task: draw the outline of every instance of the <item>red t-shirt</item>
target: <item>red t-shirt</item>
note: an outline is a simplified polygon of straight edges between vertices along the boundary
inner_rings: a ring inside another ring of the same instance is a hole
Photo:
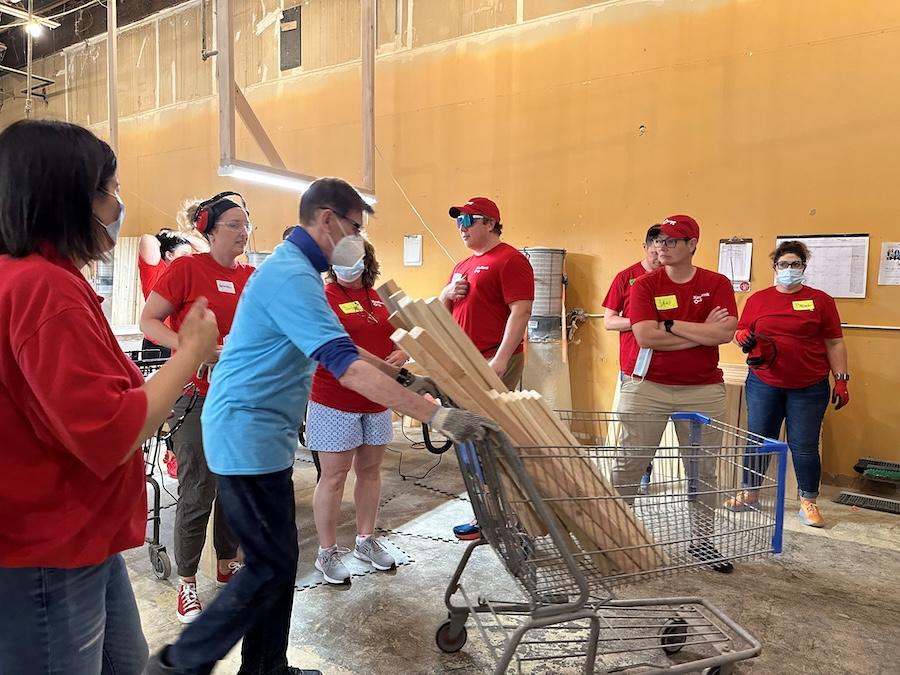
[[[648,273],[641,262],[637,262],[616,275],[601,306],[617,312],[625,318],[629,317],[630,294],[631,288],[637,279]],[[620,364],[629,363],[634,364],[639,348],[632,331],[619,331],[620,352],[619,357]]]
[[[157,282],[163,275],[169,265],[162,259],[155,265],[151,265],[147,263],[138,255],[138,267],[141,286],[144,299],[146,300],[150,293],[154,288]]]
[[[222,267],[208,252],[175,259],[169,266],[166,272],[157,282],[153,290],[173,305],[175,309],[170,318],[172,330],[177,332],[196,299],[201,296],[207,298],[209,307],[216,316],[219,332],[219,345],[224,344],[224,338],[230,331],[240,294],[255,268],[238,262],[234,268]],[[205,378],[201,380],[195,376],[192,380],[202,394],[206,393],[209,385]]]
[[[825,339],[837,339],[843,336],[838,312],[834,299],[826,293],[817,289],[804,286],[797,293],[783,293],[772,287],[756,292],[748,298],[739,321],[738,328],[752,330],[773,340],[778,354],[770,367],[753,371],[762,381],[776,387],[791,389],[804,388],[820,382],[827,377],[830,370],[825,343]]]
[[[494,356],[501,343],[510,312],[509,304],[518,301],[534,299],[534,273],[528,259],[509,244],[501,243],[482,255],[474,255],[460,262],[454,267],[451,280],[463,274],[469,283],[469,291],[465,298],[452,302],[452,313],[455,320],[484,356],[489,359]],[[520,343],[514,353],[522,352],[524,346]]]
[[[146,527],[146,494],[143,458],[139,450],[122,463],[145,421],[147,406],[143,377],[120,348],[102,312],[99,298],[77,269],[48,250],[45,256],[35,254],[17,260],[0,254],[0,428],[3,434],[0,455],[0,567],[48,567],[71,568],[97,564],[111,555],[143,544]]]
[[[692,279],[684,283],[675,283],[669,278],[666,269],[662,267],[638,279],[632,286],[630,308],[632,325],[649,320],[660,322],[671,319],[701,323],[705,321],[711,311],[718,306],[728,310],[729,315],[737,317],[736,302],[731,284],[725,276],[709,270],[697,268]],[[718,367],[719,353],[718,346],[698,346],[686,350],[674,351],[654,350],[646,379],[660,384],[673,385],[699,385],[723,383],[723,373]],[[633,374],[634,360],[622,366],[623,372],[629,375]]]
[[[389,312],[373,289],[348,289],[336,282],[325,285],[325,294],[333,310],[354,344],[381,358],[385,358],[396,348],[390,338],[394,330],[389,321]],[[330,371],[319,365],[314,374],[310,396],[311,401],[339,410],[356,413],[382,413],[386,408],[341,385]],[[376,319],[376,323],[371,320],[370,315]]]

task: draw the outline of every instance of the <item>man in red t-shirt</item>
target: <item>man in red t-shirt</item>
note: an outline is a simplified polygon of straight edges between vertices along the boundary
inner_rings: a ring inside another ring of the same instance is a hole
[[[661,268],[637,279],[631,289],[630,316],[633,334],[641,351],[633,364],[623,365],[624,379],[621,389],[619,412],[651,414],[652,419],[641,419],[639,423],[623,420],[622,450],[615,461],[614,482],[623,495],[631,498],[637,491],[638,481],[646,465],[647,453],[659,446],[670,414],[681,411],[697,412],[714,419],[722,419],[725,414],[725,389],[722,371],[718,367],[719,345],[732,341],[737,324],[737,308],[731,284],[724,275],[692,265],[700,234],[698,223],[691,216],[675,215],[662,221],[656,244]],[[734,568],[719,552],[714,543],[712,522],[716,507],[716,456],[702,454],[700,459],[683,457],[691,505],[693,539],[688,553],[716,571],[730,573]],[[702,428],[702,445],[706,448],[721,447],[722,433],[705,424]],[[691,446],[688,422],[676,422],[680,447]],[[645,448],[643,454],[628,449]]]
[[[632,333],[629,309],[631,287],[638,278],[659,268],[661,264],[658,258],[658,253],[655,243],[660,234],[659,225],[653,225],[647,230],[643,244],[644,258],[618,273],[614,279],[603,302],[604,312],[604,327],[608,330],[619,331],[619,345],[620,381],[626,368],[632,370],[639,348]],[[648,463],[647,468],[640,482],[639,493],[643,494],[647,489],[652,474],[652,463]]]
[[[473,197],[465,204],[449,208],[449,216],[454,218],[463,242],[474,254],[454,266],[449,283],[440,293],[440,299],[466,334],[488,361],[490,366],[510,390],[517,388],[524,369],[524,337],[534,298],[534,273],[529,261],[521,252],[501,241],[502,224],[499,209],[495,202],[485,197]],[[478,539],[480,531],[475,521],[454,527],[454,534],[461,539]]]

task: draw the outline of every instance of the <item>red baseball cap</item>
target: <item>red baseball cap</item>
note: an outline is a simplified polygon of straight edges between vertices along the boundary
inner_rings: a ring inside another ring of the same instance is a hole
[[[674,238],[699,239],[700,233],[700,229],[698,224],[695,219],[687,215],[672,215],[661,221],[659,225],[662,234],[667,237]]]
[[[501,218],[499,209],[495,202],[485,197],[471,197],[465,205],[450,207],[449,214],[451,218],[455,218],[462,214],[481,215],[499,222]]]

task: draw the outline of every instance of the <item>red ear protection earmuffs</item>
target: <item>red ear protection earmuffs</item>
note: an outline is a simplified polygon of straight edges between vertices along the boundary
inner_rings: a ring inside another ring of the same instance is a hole
[[[245,200],[239,193],[231,191],[226,191],[218,194],[209,199],[202,202],[198,208],[194,216],[193,223],[196,229],[202,234],[206,234],[210,228],[215,222],[219,215],[216,205],[224,205],[223,202],[229,202],[233,204],[235,202],[226,198],[230,196],[237,196],[240,200],[240,204],[249,215]]]

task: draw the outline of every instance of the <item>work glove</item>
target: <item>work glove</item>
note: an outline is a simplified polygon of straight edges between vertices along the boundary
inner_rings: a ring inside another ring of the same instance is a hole
[[[499,426],[490,420],[468,411],[454,408],[438,407],[432,417],[427,423],[431,429],[444,435],[456,443],[462,443],[470,441],[483,439],[489,431],[499,431]]]
[[[752,330],[744,329],[736,331],[735,339],[742,349],[743,353],[749,353],[757,344],[757,338]]]
[[[850,398],[847,381],[843,380],[839,380],[834,383],[834,386],[831,401],[835,406],[835,410],[838,410],[845,406],[849,403]]]

